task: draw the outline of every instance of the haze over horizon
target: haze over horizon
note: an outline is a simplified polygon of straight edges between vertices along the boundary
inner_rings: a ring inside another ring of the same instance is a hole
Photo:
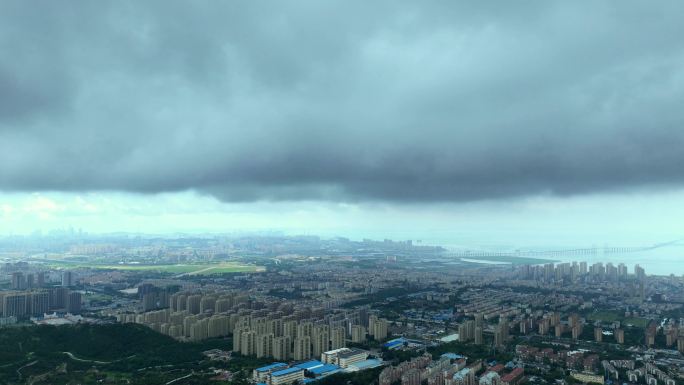
[[[187,4],[176,1],[76,3],[2,1],[0,9],[0,127],[0,236],[74,226],[93,232],[219,232],[275,230],[331,236],[436,240],[440,243],[498,243],[524,245],[652,244],[681,238],[684,232],[679,219],[684,215],[684,26],[684,3],[676,1],[583,4],[555,1],[492,4],[440,2],[246,2]]]

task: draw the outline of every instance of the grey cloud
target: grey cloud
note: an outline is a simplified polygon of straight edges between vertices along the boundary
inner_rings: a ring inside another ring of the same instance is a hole
[[[684,181],[684,112],[684,25],[680,22],[684,7],[678,0],[653,4],[631,2],[586,4],[546,1],[492,5],[445,2],[241,2],[213,3],[155,2],[73,3],[4,1],[0,5],[0,191],[58,190],[63,191],[119,190],[148,193],[194,189],[231,201],[320,199],[324,200],[461,201],[550,193],[563,195],[664,186],[680,186]]]

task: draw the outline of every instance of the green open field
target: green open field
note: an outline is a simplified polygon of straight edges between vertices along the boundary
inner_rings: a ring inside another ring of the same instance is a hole
[[[643,318],[625,317],[617,312],[607,311],[596,311],[598,312],[591,313],[586,316],[587,320],[596,321],[610,322],[619,321],[623,324],[629,324],[634,326],[643,328],[647,326],[649,321]]]
[[[65,261],[50,263],[49,265],[54,268],[83,268],[111,270],[145,271],[185,275],[206,275],[226,273],[245,272],[255,272],[264,271],[264,267],[253,265],[242,264],[235,262],[203,263],[193,264],[144,265],[142,264],[104,264],[77,262],[73,263]]]

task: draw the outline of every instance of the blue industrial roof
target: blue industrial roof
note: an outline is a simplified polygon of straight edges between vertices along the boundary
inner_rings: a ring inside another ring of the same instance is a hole
[[[306,370],[310,370],[317,367],[323,366],[323,362],[316,360],[310,360],[312,361],[303,362],[292,366],[295,367],[301,368]]]
[[[264,372],[277,368],[284,367],[288,366],[286,365],[288,364],[277,362],[266,366],[255,369],[258,372]]]
[[[316,375],[321,374],[337,370],[341,369],[340,368],[339,366],[332,364],[327,364],[322,366],[311,369],[309,371]]]
[[[403,344],[403,343],[408,342],[405,338],[401,337],[403,338],[398,338],[387,342],[383,345],[384,347],[391,348],[396,347]]]
[[[463,356],[458,354],[452,353],[445,353],[440,356],[443,357],[451,359],[458,359],[463,358]]]
[[[382,360],[378,359],[370,359],[358,362],[357,362],[349,366],[353,366],[358,368],[362,370],[375,367],[380,366],[383,364]]]
[[[292,367],[290,368],[285,369],[278,371],[272,372],[271,375],[272,377],[276,377],[285,375],[300,371],[304,371],[302,370],[304,369],[296,367]]]

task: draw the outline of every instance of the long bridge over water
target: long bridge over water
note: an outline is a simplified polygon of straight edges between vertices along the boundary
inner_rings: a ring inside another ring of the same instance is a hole
[[[575,256],[588,256],[614,254],[621,254],[642,252],[656,249],[675,244],[683,240],[681,239],[647,246],[613,247],[597,247],[553,250],[525,250],[503,251],[464,250],[460,251],[453,251],[448,254],[456,257],[465,258],[500,257],[548,257]]]

